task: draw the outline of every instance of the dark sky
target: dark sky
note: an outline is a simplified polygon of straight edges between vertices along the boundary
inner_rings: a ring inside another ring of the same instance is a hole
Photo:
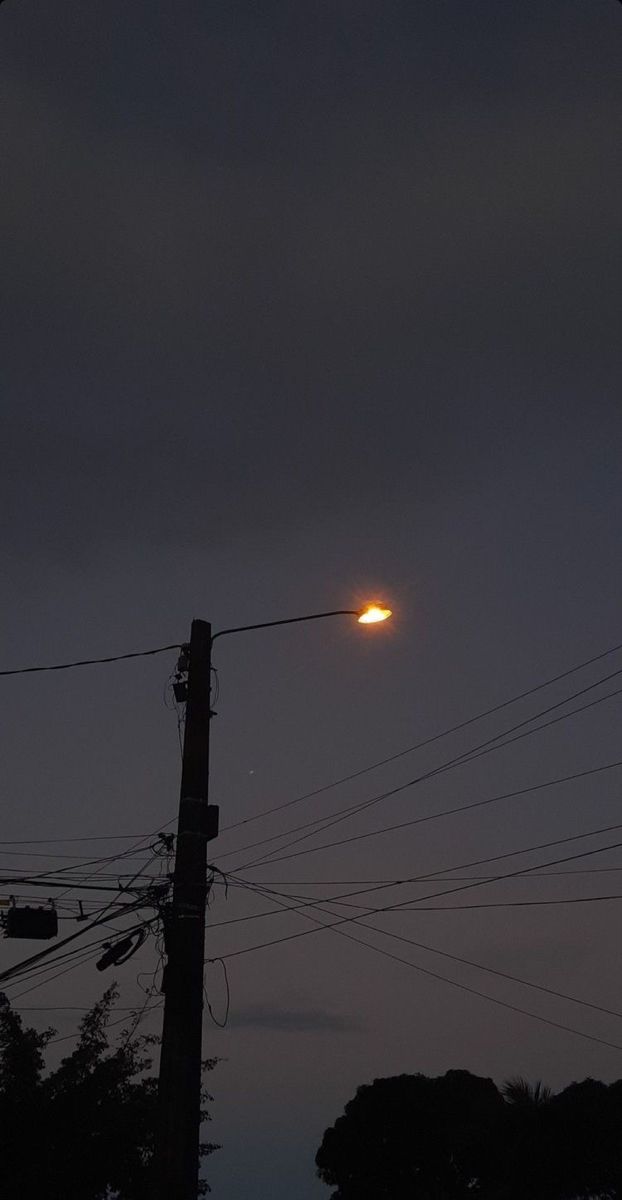
[[[525,0],[519,5],[473,0],[160,3],[8,0],[0,9],[3,330],[1,518],[4,530],[1,667],[104,655],[184,640],[195,615],[221,628],[387,598],[396,612],[391,626],[365,632],[338,620],[222,640],[216,656],[221,689],[213,735],[212,795],[228,825],[332,782],[470,717],[620,642],[619,524],[620,6],[612,0]],[[573,1078],[621,1076],[622,1054],[460,991],[327,932],[228,960],[232,1012],[227,1030],[206,1027],[206,1049],[225,1058],[210,1081],[215,1095],[213,1136],[225,1146],[209,1167],[216,1200],[317,1200],[328,1191],[314,1180],[313,1152],[357,1085],[378,1075],[465,1067],[498,1080],[518,1072],[562,1087]],[[4,839],[146,834],[175,813],[179,766],[175,714],[162,703],[174,656],[3,682]],[[340,880],[403,879],[614,824],[619,812],[619,775],[612,771],[471,812],[243,872],[297,893],[335,896]],[[619,901],[383,916],[377,926],[611,1009],[620,1008]],[[619,757],[617,698],[383,802],[297,850],[602,765]],[[232,851],[397,786],[622,666],[614,656],[456,736],[228,835],[213,845],[215,861],[231,871],[256,854]],[[622,1043],[617,1019],[350,926],[357,936],[499,999],[612,1042]],[[618,849],[575,863],[599,872],[518,880],[465,892],[463,903],[571,898],[622,892]],[[212,930],[207,947],[215,956],[308,928],[294,913]],[[29,994],[23,1005],[89,1004],[103,983],[90,962]],[[68,864],[35,844],[1,852],[2,873]],[[209,911],[213,923],[274,907],[233,886]],[[500,863],[507,871],[620,840],[618,832]],[[142,996],[136,972],[154,972],[154,943],[118,973],[123,1004]],[[132,843],[119,841],[46,847],[91,859]],[[225,997],[219,966],[209,966],[206,984],[217,1016]],[[69,1034],[79,1013],[29,1013]],[[385,904],[424,894],[414,886],[379,893]],[[616,688],[614,679],[576,704]],[[3,946],[7,963],[25,950]]]

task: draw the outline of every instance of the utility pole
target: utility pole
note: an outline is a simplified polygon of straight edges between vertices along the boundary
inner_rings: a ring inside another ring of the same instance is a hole
[[[179,668],[178,679],[188,665],[187,689],[181,682],[174,685],[178,700],[187,700],[178,827],[172,903],[165,917],[165,947],[167,960],[162,988],[165,998],[158,1092],[159,1109],[155,1161],[154,1195],[159,1200],[196,1200],[198,1192],[204,949],[207,891],[207,842],[218,835],[218,808],[208,804],[211,647],[217,637],[339,616],[354,616],[363,626],[384,621],[393,614],[385,605],[375,601],[362,609],[341,609],[223,629],[212,635],[210,623],[200,620],[192,620],[190,645],[182,647],[183,670]]]
[[[155,1192],[160,1200],[197,1200],[198,1189],[205,919],[207,895],[207,841],[216,835],[209,819],[218,813],[208,805],[211,646],[211,624],[193,619],[188,654],[188,675],[181,786],[172,903],[165,922],[165,947],[167,959],[163,987],[165,997],[158,1094],[159,1112],[157,1135]]]

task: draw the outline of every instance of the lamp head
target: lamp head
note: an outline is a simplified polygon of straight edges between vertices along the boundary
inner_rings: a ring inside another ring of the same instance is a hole
[[[392,610],[384,605],[382,602],[372,602],[365,606],[358,614],[358,622],[362,624],[369,624],[383,622],[392,616]]]

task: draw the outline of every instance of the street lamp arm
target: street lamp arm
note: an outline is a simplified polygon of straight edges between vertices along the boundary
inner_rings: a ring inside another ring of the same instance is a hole
[[[340,615],[346,615],[359,616],[359,610],[334,610],[325,612],[310,614],[303,616],[279,620],[248,625],[240,627],[233,627],[218,631],[212,635],[212,642],[217,638],[223,636],[236,633],[301,622],[332,617]]]

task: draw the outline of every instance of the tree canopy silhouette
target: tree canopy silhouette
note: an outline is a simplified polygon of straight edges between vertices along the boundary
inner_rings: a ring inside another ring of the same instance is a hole
[[[495,1200],[622,1200],[622,1079],[608,1086],[592,1079],[572,1084],[555,1096],[540,1083],[531,1086],[520,1078],[510,1080],[500,1092],[493,1081],[456,1069],[436,1078],[418,1074],[378,1079],[359,1088],[340,1118],[326,1131],[316,1157],[319,1178],[335,1189],[330,1200]]]
[[[123,1032],[118,1045],[110,1047],[107,1028],[117,993],[113,985],[81,1021],[78,1043],[53,1071],[46,1073],[44,1051],[56,1032],[52,1028],[42,1032],[26,1027],[0,992],[0,1195],[29,1200],[113,1200],[152,1200],[152,1165],[156,1120],[157,1080],[148,1073],[151,1063],[148,1050],[158,1039]],[[206,1155],[219,1147],[205,1142],[201,1152]],[[204,1065],[213,1068],[214,1059]]]

